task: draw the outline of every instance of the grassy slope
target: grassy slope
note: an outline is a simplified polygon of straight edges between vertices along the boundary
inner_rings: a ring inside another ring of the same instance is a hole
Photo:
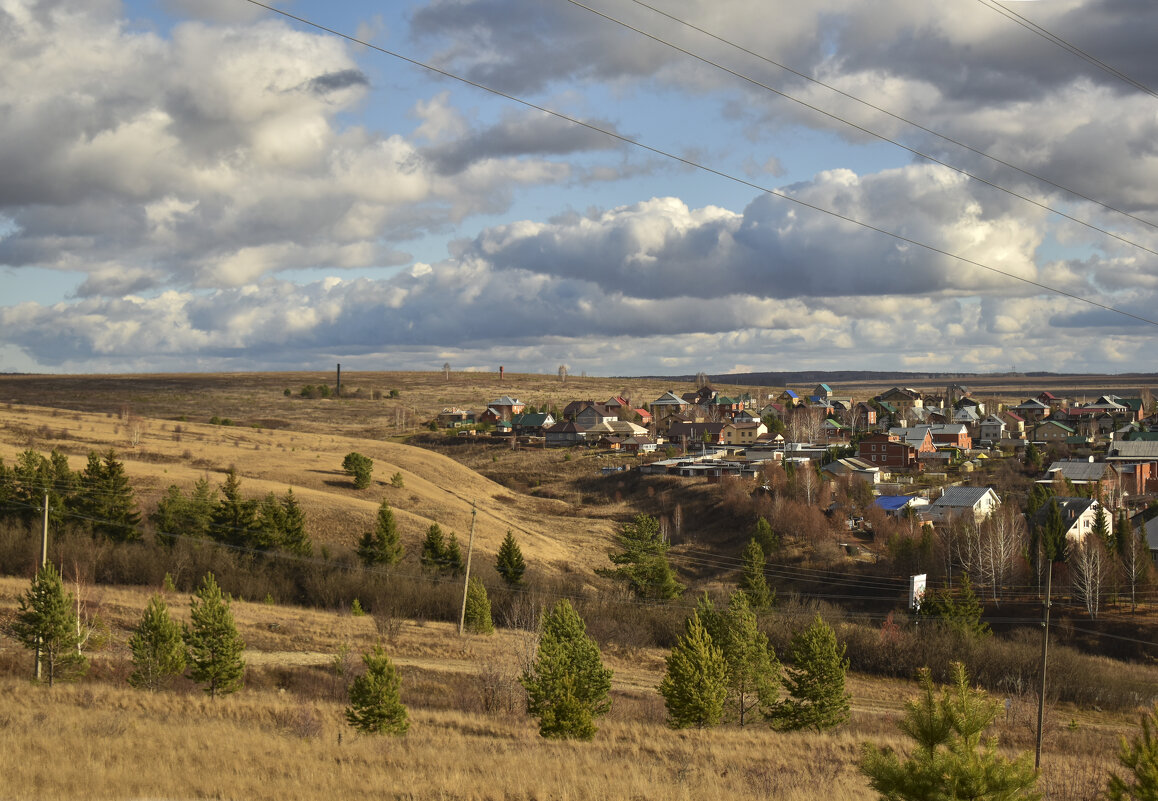
[[[662,674],[664,654],[651,648],[604,655],[614,672],[614,706],[593,744],[543,741],[521,710],[511,685],[533,642],[525,632],[501,629],[494,637],[457,636],[452,625],[406,622],[378,630],[372,618],[239,602],[233,605],[240,630],[249,647],[247,687],[236,695],[212,701],[184,681],[159,694],[130,690],[122,681],[128,669],[127,639],[147,600],[148,591],[140,588],[82,588],[90,608],[99,612],[111,627],[110,645],[93,657],[93,676],[74,686],[38,687],[16,676],[32,660],[10,640],[0,640],[0,750],[1,798],[243,798],[574,799],[695,798],[860,800],[873,797],[855,767],[860,742],[867,740],[906,748],[894,725],[903,699],[915,692],[911,683],[850,678],[854,716],[848,725],[833,733],[774,733],[763,727],[674,732],[663,726],[662,704],[653,690]],[[352,650],[347,662],[382,638],[399,668],[413,726],[404,740],[359,737],[342,724],[342,682],[331,665],[343,644]],[[1050,712],[1043,778],[1054,799],[1092,799],[1111,765],[1117,735],[1131,730],[1124,719],[1060,708]],[[1015,707],[997,728],[1002,741],[1023,749],[1031,747],[1032,710]],[[0,578],[0,615],[9,614],[27,581]],[[511,703],[485,711],[479,702],[485,687]],[[187,596],[168,595],[174,617],[187,620]]]

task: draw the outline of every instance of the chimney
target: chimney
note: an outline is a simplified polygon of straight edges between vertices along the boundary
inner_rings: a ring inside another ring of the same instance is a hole
[[[500,366],[499,370],[500,380],[500,384],[503,380],[504,374],[504,367]]]

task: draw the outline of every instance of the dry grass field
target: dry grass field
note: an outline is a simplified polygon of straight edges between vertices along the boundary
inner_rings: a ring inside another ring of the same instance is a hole
[[[127,639],[150,594],[141,588],[83,588],[111,628],[110,644],[93,655],[90,678],[50,689],[16,676],[31,665],[30,655],[8,640],[0,640],[0,756],[0,797],[54,799],[219,798],[571,799],[578,801],[717,798],[858,801],[874,797],[855,768],[860,746],[866,741],[908,748],[894,726],[904,699],[916,693],[913,683],[850,677],[854,716],[847,725],[832,733],[776,733],[762,726],[674,732],[663,724],[662,702],[654,690],[662,674],[664,653],[651,648],[603,655],[614,672],[613,709],[592,743],[554,742],[539,738],[535,724],[522,711],[513,680],[534,639],[525,631],[501,630],[491,637],[457,635],[453,625],[408,622],[386,627],[367,617],[235,602],[239,630],[248,644],[246,688],[214,702],[182,679],[171,689],[153,693],[129,689]],[[1094,799],[1111,767],[1118,737],[1134,731],[1130,718],[1060,707],[1051,710],[1042,781],[1052,799]],[[400,669],[412,726],[402,739],[359,736],[344,724],[341,696],[357,654],[382,640]],[[996,729],[1003,742],[1021,750],[1032,748],[1032,710],[1016,705]],[[27,581],[0,578],[0,614],[10,612]],[[187,596],[170,592],[168,600],[175,617],[187,620]]]
[[[762,726],[676,733],[666,728],[657,686],[666,653],[648,647],[610,648],[603,655],[615,672],[613,709],[593,743],[545,742],[522,710],[517,674],[533,647],[533,636],[517,628],[462,638],[446,623],[237,602],[234,607],[248,650],[246,688],[212,702],[185,679],[154,695],[129,689],[127,640],[153,590],[107,586],[80,587],[88,607],[110,627],[110,643],[93,656],[89,678],[49,689],[25,680],[32,658],[9,638],[0,639],[0,798],[198,798],[599,799],[872,799],[854,764],[864,740],[907,748],[894,726],[903,701],[917,690],[911,682],[852,676],[853,718],[835,734],[777,734]],[[298,394],[305,384],[333,384],[333,374],[286,373],[206,376],[0,376],[0,456],[9,464],[22,450],[61,450],[79,470],[90,450],[116,449],[147,512],[170,483],[187,489],[203,475],[216,485],[233,466],[249,498],[292,488],[304,508],[315,544],[348,549],[371,523],[382,498],[391,502],[412,563],[424,531],[434,520],[464,541],[477,508],[476,558],[491,558],[507,529],[514,531],[529,564],[578,589],[595,581],[618,523],[635,511],[631,499],[584,497],[584,482],[598,476],[604,457],[468,443],[443,449],[449,456],[405,442],[446,405],[477,408],[505,393],[537,405],[624,394],[650,400],[676,385],[638,380],[515,375],[443,373],[343,373],[346,398],[308,401]],[[1137,716],[1061,706],[1050,708],[1042,782],[1050,799],[1094,799],[1112,766],[1119,736],[1134,732]],[[400,668],[413,726],[402,740],[356,736],[343,722],[341,699],[360,652],[382,642]],[[1013,749],[1032,749],[1033,710],[1016,698],[996,731]],[[351,450],[374,459],[374,486],[357,491],[339,465]],[[27,578],[0,578],[0,618],[12,613]],[[1057,386],[994,382],[992,391],[1006,398]],[[170,592],[168,602],[178,620],[188,616],[188,596]],[[232,426],[210,425],[213,416],[232,419]],[[1146,385],[1130,376],[1121,391]],[[882,387],[857,387],[862,398]],[[723,392],[762,390],[721,386]]]

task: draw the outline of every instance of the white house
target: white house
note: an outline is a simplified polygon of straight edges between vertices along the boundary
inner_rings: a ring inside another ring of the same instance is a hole
[[[930,517],[935,521],[945,521],[970,515],[977,521],[985,520],[1000,504],[1000,500],[992,488],[984,487],[949,487],[944,490],[940,497],[929,506]]]

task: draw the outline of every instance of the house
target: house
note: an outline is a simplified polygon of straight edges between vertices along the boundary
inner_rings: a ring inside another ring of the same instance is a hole
[[[903,415],[913,408],[921,408],[924,404],[921,394],[915,390],[907,388],[894,387],[874,397],[878,403],[886,403],[899,414]]]
[[[894,427],[889,430],[889,434],[897,436],[899,440],[904,441],[915,450],[919,459],[922,454],[930,454],[936,451],[935,443],[933,437],[933,426],[922,425],[911,427]]]
[[[500,420],[509,421],[514,415],[523,413],[525,408],[525,404],[519,400],[511,398],[508,395],[501,398],[486,405],[488,410],[484,413],[490,422],[492,417],[494,422]]]
[[[994,489],[987,487],[949,487],[944,489],[941,496],[930,505],[929,510],[932,520],[943,522],[970,516],[976,521],[985,520],[1001,503]]]
[[[574,422],[582,428],[589,428],[597,423],[617,421],[618,417],[612,413],[608,413],[601,405],[597,404],[588,406],[577,413],[573,419]]]
[[[1143,538],[1147,544],[1152,560],[1158,565],[1158,516],[1142,525],[1138,531],[1139,536]]]
[[[1091,497],[1095,497],[1115,486],[1118,480],[1118,475],[1113,466],[1106,462],[1095,462],[1091,456],[1088,460],[1063,460],[1053,462],[1046,471],[1045,477],[1036,482],[1042,484],[1050,484],[1062,477],[1070,482],[1073,486],[1088,489]]]
[[[822,471],[837,477],[846,477],[866,481],[874,485],[880,482],[880,467],[853,457],[846,457],[836,459],[821,467]]]
[[[1121,478],[1123,491],[1133,495],[1149,492],[1158,492],[1158,441],[1152,440],[1113,441],[1106,456],[1106,461],[1113,464]]]
[[[725,423],[713,422],[676,422],[668,429],[667,436],[670,441],[688,448],[701,444],[711,445],[724,444],[724,433]]]
[[[811,394],[814,396],[829,400],[833,398],[834,393],[830,386],[825,383],[819,383],[813,390]]]
[[[622,446],[625,451],[638,454],[649,453],[654,453],[657,449],[657,445],[656,441],[644,435],[629,437],[623,441]]]
[[[852,422],[855,428],[863,428],[877,425],[877,409],[866,402],[862,402],[857,403],[852,409],[850,422]]]
[[[475,418],[474,414],[468,411],[455,407],[451,408],[444,408],[436,417],[436,423],[439,427],[448,428],[457,428],[463,426],[472,424]]]
[[[519,435],[538,436],[542,435],[545,429],[555,425],[556,420],[549,412],[541,413],[537,412],[531,413],[525,413],[512,416],[510,421],[514,434]]]
[[[828,444],[843,443],[849,443],[853,432],[851,427],[831,418],[828,418],[823,421],[821,428],[821,436],[824,442]]]
[[[1025,420],[1034,422],[1042,420],[1050,416],[1052,410],[1049,406],[1036,398],[1031,398],[1011,408],[1014,412]]]
[[[1080,542],[1094,530],[1098,513],[1103,508],[1098,500],[1089,498],[1055,497],[1045,504],[1036,512],[1031,523],[1032,527],[1039,528],[1045,525],[1051,512],[1051,507],[1056,503],[1061,515],[1063,529],[1066,542]],[[1108,538],[1113,536],[1113,515],[1106,511],[1105,520]]]
[[[545,444],[549,446],[565,446],[578,444],[583,441],[583,431],[572,421],[562,421],[544,430]]]
[[[904,517],[910,508],[915,512],[927,509],[930,501],[919,496],[881,496],[874,499],[874,505],[881,509],[887,514],[894,517]]]
[[[1006,422],[996,415],[990,415],[978,423],[978,438],[981,443],[996,443],[1005,438],[1007,429]]]
[[[1042,444],[1064,444],[1067,438],[1076,436],[1074,429],[1055,420],[1046,420],[1034,425],[1027,436],[1032,442]]]
[[[760,435],[768,433],[766,425],[761,421],[743,423],[734,421],[725,424],[723,431],[725,444],[732,445],[748,446],[756,443]]]
[[[618,419],[627,419],[633,411],[630,401],[620,396],[614,396],[602,405],[607,413],[614,416]]]
[[[785,408],[800,406],[801,400],[797,393],[789,389],[786,389],[777,397],[777,401]]]
[[[690,404],[683,399],[678,397],[672,391],[667,391],[649,405],[652,414],[657,422],[669,416],[681,414],[687,410]]]
[[[965,450],[972,449],[972,438],[966,425],[958,423],[948,423],[950,424],[934,425],[930,426],[930,432],[935,447],[944,446],[949,446]]]
[[[919,468],[917,450],[893,433],[879,433],[866,436],[858,443],[856,457],[873,465],[886,468],[901,469]]]
[[[1008,437],[1012,439],[1025,439],[1025,419],[1019,414],[1009,411],[1004,411],[997,414],[1006,424]]]

